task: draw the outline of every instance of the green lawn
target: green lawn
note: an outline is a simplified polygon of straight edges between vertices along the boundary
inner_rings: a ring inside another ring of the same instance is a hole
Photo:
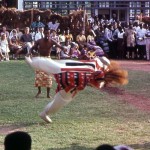
[[[146,150],[150,149],[150,113],[138,109],[132,105],[120,100],[120,98],[115,95],[111,95],[105,92],[100,92],[90,87],[88,87],[83,91],[68,105],[57,113],[51,116],[53,123],[49,124],[44,123],[38,116],[45,106],[50,100],[46,98],[46,89],[42,89],[43,91],[41,98],[35,99],[34,97],[37,91],[37,90],[34,86],[34,72],[23,60],[15,61],[11,60],[10,62],[0,62],[0,132],[0,149],[2,149],[5,135],[2,131],[2,128],[6,129],[6,127],[11,129],[27,131],[32,137],[33,142],[32,145],[32,150],[53,150],[57,149],[64,150],[91,150],[103,143],[107,143],[115,145],[124,144],[128,145],[138,150]],[[126,86],[121,88],[136,94],[144,94],[146,98],[150,98],[150,73],[137,71],[129,71],[129,84]],[[54,95],[56,86],[55,81],[51,90],[52,97]]]

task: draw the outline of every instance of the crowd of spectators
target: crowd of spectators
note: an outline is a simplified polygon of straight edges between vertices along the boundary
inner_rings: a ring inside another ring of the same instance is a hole
[[[63,31],[59,28],[59,23],[55,20],[53,20],[46,25],[40,21],[40,16],[38,16],[36,21],[32,23],[30,27],[25,27],[24,31],[22,32],[19,31],[19,28],[14,29],[9,33],[4,25],[2,28],[2,32],[0,33],[1,37],[0,44],[0,60],[2,61],[4,60],[9,61],[9,54],[13,54],[13,58],[17,60],[19,53],[29,54],[31,48],[36,41],[44,37],[44,27],[47,26],[51,29],[51,38],[65,47],[66,53],[59,48],[54,45],[51,50],[53,54],[55,54],[57,59],[69,59],[73,58],[78,59],[91,59],[95,57],[104,55],[111,59],[133,59],[146,60],[150,60],[150,28],[147,24],[141,23],[136,22],[123,24],[115,19],[115,14],[114,17],[109,20],[106,20],[104,15],[101,19],[91,16],[88,21],[89,28],[87,32],[85,29],[81,29],[79,34],[74,35],[73,36],[68,26],[67,30]]]

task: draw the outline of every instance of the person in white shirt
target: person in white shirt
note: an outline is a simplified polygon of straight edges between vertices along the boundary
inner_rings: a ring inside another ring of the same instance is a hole
[[[52,32],[50,36],[51,40],[52,39],[56,42],[60,44],[59,36],[57,34],[56,30],[52,30]],[[56,55],[57,59],[60,59],[60,53],[61,49],[58,47],[54,45],[53,44],[52,50],[56,52]]]
[[[0,54],[1,60],[6,59],[6,61],[9,61],[9,55],[10,49],[9,49],[7,37],[5,33],[3,33],[2,35],[1,33],[0,47]]]
[[[34,38],[36,42],[38,39],[44,38],[44,29],[45,28],[41,27],[39,28],[39,32],[36,33]]]
[[[59,36],[59,40],[61,45],[65,45],[66,38],[65,35],[65,31],[62,31],[60,35]]]
[[[115,39],[114,41],[112,30],[113,30],[113,26],[112,25],[108,25],[108,28],[105,28],[105,32],[104,30],[105,34],[105,37],[107,40],[109,47],[109,54],[108,54],[110,58],[114,58],[115,56],[116,51],[115,53],[116,50],[114,45],[115,43]]]
[[[141,59],[145,59],[146,57],[146,43],[145,39],[146,29],[142,26],[145,24],[140,24],[140,29],[137,30],[136,39],[138,50],[138,57]]]
[[[120,26],[118,27],[117,38],[117,57],[118,59],[122,59],[125,58],[125,48],[124,37],[125,33],[122,27]]]
[[[3,26],[2,29],[2,33],[1,31],[0,35],[6,34],[7,40],[9,39],[9,32],[7,30],[6,26]]]

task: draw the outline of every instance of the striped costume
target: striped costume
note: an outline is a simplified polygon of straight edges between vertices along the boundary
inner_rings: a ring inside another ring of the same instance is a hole
[[[48,74],[53,74],[55,78],[58,85],[57,88],[56,93],[54,97],[54,100],[49,103],[48,104],[40,115],[41,118],[48,123],[52,122],[49,116],[48,115],[56,112],[63,107],[73,100],[73,97],[80,91],[84,89],[87,85],[98,88],[99,90],[104,84],[104,80],[105,73],[103,73],[107,70],[107,66],[101,61],[97,58],[94,60],[87,60],[89,61],[84,60],[80,61],[68,60],[60,60],[56,61],[46,58],[39,57],[35,58],[35,57],[31,59],[30,58],[26,58],[27,63],[29,63],[33,68],[38,69],[47,73]],[[105,61],[107,60],[102,60]]]

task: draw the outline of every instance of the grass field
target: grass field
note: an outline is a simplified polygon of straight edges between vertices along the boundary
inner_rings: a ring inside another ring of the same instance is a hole
[[[150,112],[138,109],[138,108],[125,101],[122,101],[121,97],[114,94],[109,94],[106,92],[100,92],[92,88],[88,87],[83,91],[68,105],[57,113],[51,116],[53,123],[49,124],[44,123],[38,116],[45,106],[50,100],[46,98],[46,89],[42,89],[43,92],[40,98],[36,99],[34,97],[37,91],[37,90],[34,86],[34,71],[22,60],[17,61],[3,62],[0,63],[0,149],[3,149],[3,142],[6,134],[15,130],[27,131],[32,137],[33,142],[32,145],[32,150],[53,150],[57,149],[62,150],[91,150],[101,144],[108,143],[113,145],[126,144],[138,150],[150,150]],[[143,95],[150,101],[150,72],[137,71],[129,70],[129,84],[124,87],[119,87],[131,93]],[[51,90],[51,95],[54,96],[56,86],[55,81]]]

